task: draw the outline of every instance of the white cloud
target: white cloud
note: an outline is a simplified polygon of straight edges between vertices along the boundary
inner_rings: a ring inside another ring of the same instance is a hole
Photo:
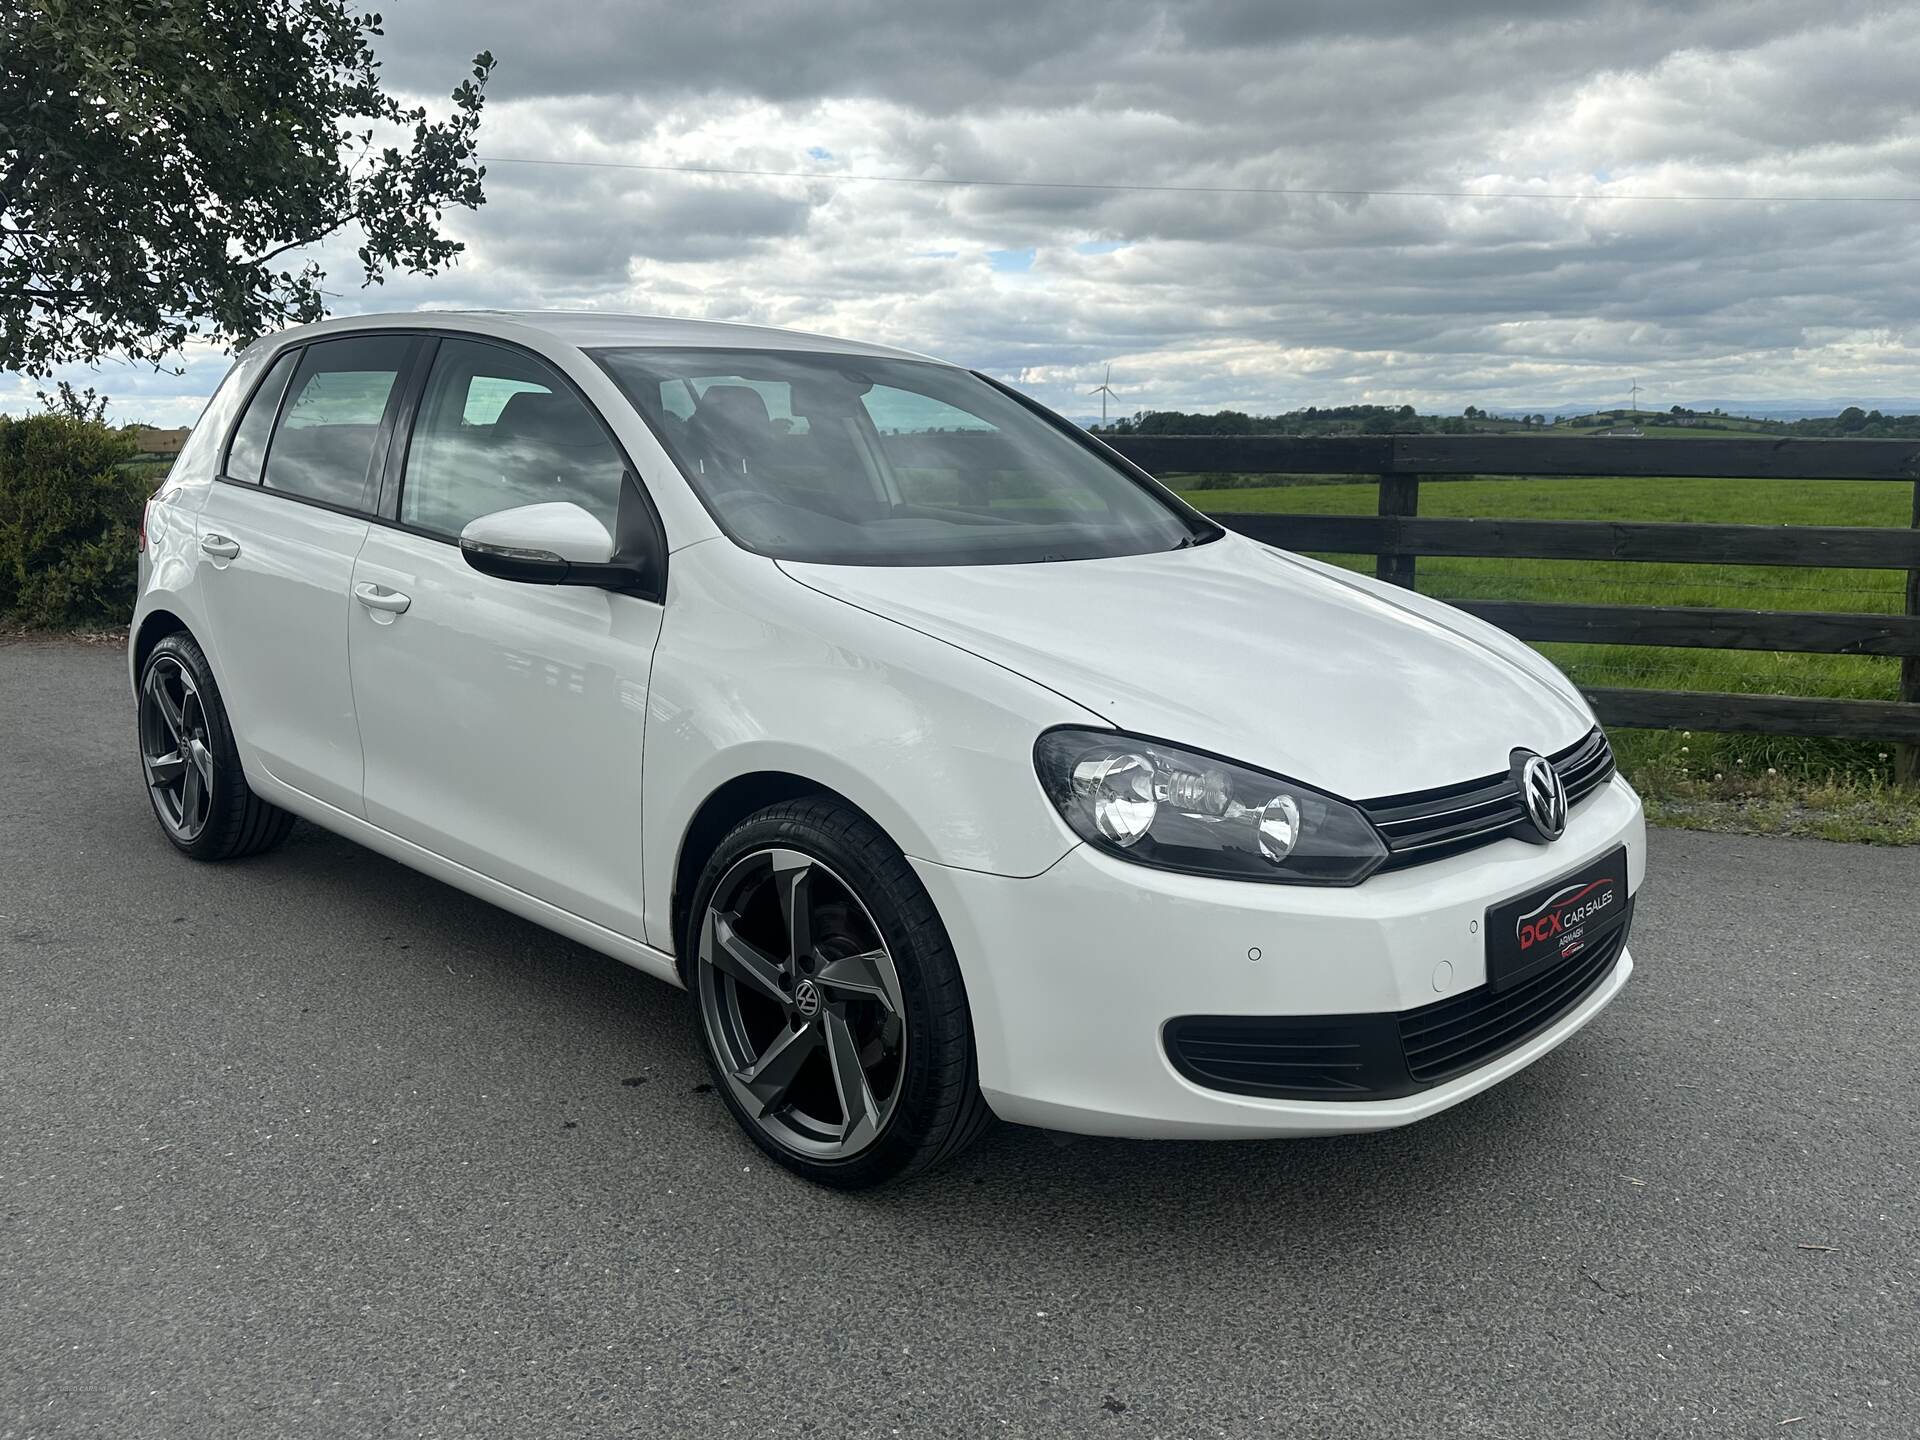
[[[858,334],[1007,374],[1074,415],[1107,360],[1126,406],[1276,409],[1364,399],[1455,410],[1468,403],[1553,409],[1616,396],[1634,375],[1657,398],[1920,395],[1920,204],[1291,196],[943,187],[496,165],[485,209],[452,220],[470,252],[449,275],[342,294],[339,308],[541,304],[664,311]],[[1124,0],[920,6],[857,0],[715,6],[571,5],[566,25],[538,8],[420,2],[389,18],[388,75],[428,97],[452,83],[466,54],[486,45],[501,59],[482,144],[490,154],[764,169],[1181,186],[1270,186],[1632,196],[1920,194],[1920,115],[1910,95],[1920,36],[1901,14],[1841,3],[1536,4],[1152,3]],[[197,363],[184,385],[104,381],[122,412],[174,419],[213,372]],[[330,269],[343,287],[354,283],[349,248]],[[1032,251],[1025,267],[989,254]]]

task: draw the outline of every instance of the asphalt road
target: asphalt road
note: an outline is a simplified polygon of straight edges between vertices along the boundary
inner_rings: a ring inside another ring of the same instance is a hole
[[[1368,1138],[1219,1146],[1090,1141],[1003,1127],[956,1166],[898,1192],[847,1198],[810,1189],[761,1161],[704,1086],[683,997],[668,988],[311,827],[260,861],[206,868],[176,858],[151,822],[131,751],[131,704],[113,647],[0,644],[0,1437],[55,1436],[1252,1436],[1920,1436],[1919,965],[1911,928],[1920,852],[1660,832],[1636,927],[1636,980],[1598,1024],[1510,1084],[1414,1129]]]

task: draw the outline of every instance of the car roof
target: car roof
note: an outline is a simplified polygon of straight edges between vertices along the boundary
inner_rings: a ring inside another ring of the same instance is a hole
[[[338,317],[300,328],[300,338],[314,338],[330,332],[380,328],[445,328],[526,339],[529,332],[550,341],[583,349],[620,347],[695,349],[757,349],[857,355],[926,361],[935,358],[888,346],[777,328],[739,323],[592,311],[423,310]],[[293,336],[292,331],[268,338],[278,341]]]

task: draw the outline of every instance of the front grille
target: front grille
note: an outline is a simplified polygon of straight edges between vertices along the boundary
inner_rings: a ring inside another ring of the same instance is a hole
[[[1622,923],[1591,949],[1498,993],[1485,986],[1399,1016],[1399,1035],[1409,1075],[1421,1085],[1432,1085],[1485,1064],[1542,1030],[1584,998],[1614,967],[1626,942],[1632,908],[1631,900]]]
[[[1528,824],[1518,784],[1509,772],[1432,790],[1360,802],[1361,807],[1386,841],[1390,855],[1380,869],[1393,869],[1435,860],[1493,842]],[[1582,740],[1548,757],[1565,785],[1570,811],[1614,773],[1613,755],[1604,733],[1597,727]]]
[[[1632,913],[1631,900],[1622,923],[1592,949],[1497,994],[1486,986],[1408,1012],[1317,1016],[1184,1016],[1167,1023],[1162,1037],[1169,1059],[1180,1073],[1202,1087],[1238,1094],[1324,1101],[1389,1099],[1413,1094],[1488,1063],[1549,1028],[1593,992],[1616,965],[1625,946]]]

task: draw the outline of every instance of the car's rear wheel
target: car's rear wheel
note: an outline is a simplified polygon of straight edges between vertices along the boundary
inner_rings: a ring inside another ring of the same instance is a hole
[[[198,860],[221,860],[259,853],[281,843],[291,827],[294,816],[257,797],[248,786],[217,685],[201,649],[188,633],[169,634],[156,644],[142,666],[138,702],[139,749],[150,800],[163,832],[179,851]]]
[[[917,1173],[954,1156],[977,1136],[991,1117],[979,1092],[965,991],[949,940],[926,892],[899,850],[864,817],[832,799],[814,798],[773,806],[746,819],[724,839],[706,865],[691,909],[689,975],[698,1029],[719,1094],[748,1134],[770,1157],[805,1177],[840,1188],[863,1188]]]

